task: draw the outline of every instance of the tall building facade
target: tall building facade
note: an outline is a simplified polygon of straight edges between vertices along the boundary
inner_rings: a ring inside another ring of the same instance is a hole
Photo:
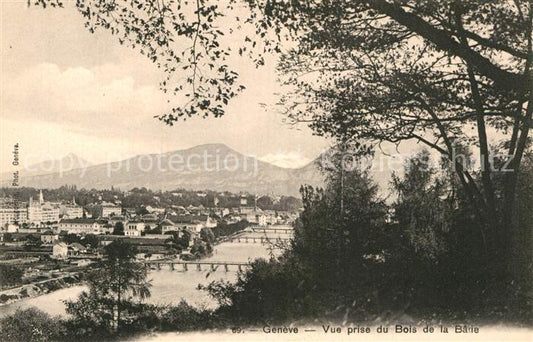
[[[59,222],[59,212],[60,214],[59,206],[55,204],[49,202],[45,202],[43,194],[41,189],[39,196],[39,202],[34,201],[32,197],[30,197],[27,209],[28,221],[30,223],[38,225],[42,223],[53,222]]]
[[[26,206],[26,203],[14,200],[12,201],[2,201],[0,208],[0,226],[4,227],[3,226],[7,224],[15,223],[22,224],[28,222],[28,214]]]

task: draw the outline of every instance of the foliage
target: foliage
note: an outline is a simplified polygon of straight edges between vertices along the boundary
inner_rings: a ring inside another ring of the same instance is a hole
[[[41,246],[42,244],[42,242],[39,237],[32,234],[29,234],[25,236],[24,239],[26,241],[24,245],[25,249],[29,249]]]
[[[215,240],[215,236],[211,228],[202,228],[200,232],[200,238],[205,242],[209,244],[213,244]]]
[[[240,206],[240,202],[241,194],[235,194],[228,192],[206,191],[207,195],[206,197],[199,196],[197,191],[183,189],[177,189],[170,191],[155,191],[144,188],[135,188],[125,192],[118,189],[78,189],[74,186],[63,186],[56,189],[45,189],[44,192],[46,198],[52,201],[71,201],[74,196],[77,203],[83,206],[99,202],[100,197],[102,201],[113,202],[120,200],[123,208],[135,208],[137,214],[149,214],[144,206],[163,207],[181,207],[195,206],[214,207],[214,197],[218,198],[218,208],[235,208]],[[39,190],[34,188],[21,187],[16,189],[4,187],[0,189],[0,197],[9,197],[19,201],[27,201],[30,196],[38,196]],[[267,209],[279,211],[293,211],[301,208],[301,200],[292,196],[282,196],[277,204],[270,206],[257,205],[262,209]],[[246,195],[248,203],[253,203],[254,199],[254,195]]]
[[[103,328],[109,321],[110,317],[99,317],[104,309],[100,303],[88,294],[84,292],[75,306],[76,315],[62,319],[58,317],[52,317],[36,308],[21,310],[0,319],[0,341],[26,342],[79,341],[110,341],[121,340],[142,333],[147,333],[155,330],[160,331],[189,331],[213,328],[219,326],[217,318],[212,316],[211,311],[196,308],[183,301],[174,306],[158,306],[146,304],[130,303],[129,310],[131,314],[130,319],[124,323],[122,331],[118,332]],[[88,308],[96,309],[93,313]]]
[[[163,331],[185,331],[198,330],[208,328],[210,328],[212,324],[212,320],[208,312],[204,310],[200,310],[188,304],[182,300],[178,305],[169,307],[163,308],[161,315],[159,315],[160,325],[160,329]]]
[[[13,240],[13,235],[14,234],[10,233],[7,232],[3,234],[3,241],[6,242],[12,242]]]
[[[67,312],[73,316],[77,326],[81,326],[94,333],[99,331],[108,332],[114,329],[120,331],[123,324],[128,324],[132,319],[132,311],[136,306],[135,298],[143,299],[150,296],[150,284],[146,279],[147,271],[146,266],[135,261],[135,251],[131,244],[118,240],[106,246],[104,250],[105,258],[88,277],[89,292],[83,291],[77,301],[66,301]]]
[[[398,200],[393,204],[394,218],[404,228],[414,249],[430,259],[435,259],[447,249],[442,235],[450,230],[451,217],[454,203],[446,200],[452,190],[447,188],[447,184],[436,175],[437,171],[431,164],[431,156],[427,150],[423,150],[406,162],[403,179],[393,174],[393,186],[398,195]]]
[[[193,244],[190,249],[190,251],[195,257],[196,258],[200,258],[211,255],[213,249],[211,244],[201,239],[195,238]]]
[[[28,308],[30,309],[18,310],[13,314],[0,319],[0,340],[4,341],[23,342],[27,342],[31,341],[40,342],[57,341],[65,335],[66,331],[59,318],[51,317],[47,314],[35,308]]]
[[[113,235],[124,235],[124,225],[123,223],[119,221],[120,222],[116,222],[113,231]]]
[[[491,253],[508,258],[508,252],[513,249],[506,227],[515,223],[512,210],[516,197],[516,184],[529,133],[533,107],[530,99],[531,89],[533,6],[526,1],[401,1],[363,1],[344,2],[314,1],[296,4],[284,1],[273,4],[270,13],[275,25],[285,24],[297,42],[297,47],[285,53],[278,68],[294,91],[284,96],[280,102],[292,122],[307,122],[317,134],[332,137],[340,141],[388,142],[396,144],[409,140],[414,140],[441,154],[452,163],[460,185],[473,204],[470,209],[484,226],[486,244]],[[469,146],[476,150],[481,164],[479,182],[475,170],[467,170],[457,162],[455,150],[459,146]],[[511,163],[504,169],[494,167],[491,144],[496,145],[502,137],[506,142],[505,155]],[[501,196],[496,195],[495,176],[503,177]]]
[[[303,313],[309,313],[303,298],[309,297],[309,293],[297,285],[303,281],[299,277],[301,273],[294,273],[295,269],[290,269],[283,264],[273,261],[258,259],[253,262],[251,269],[242,274],[236,284],[219,281],[199,288],[207,290],[212,297],[218,301],[221,306],[215,314],[222,320],[227,320],[236,325],[256,324],[263,321],[276,322],[286,322],[299,316]]]
[[[303,187],[301,191],[304,205],[304,210],[295,226],[294,239],[292,245],[279,260],[258,260],[253,263],[251,269],[243,273],[235,285],[225,283],[215,282],[204,288],[223,306],[217,312],[224,317],[232,317],[240,323],[254,324],[263,320],[283,322],[304,318],[313,318],[335,308],[337,305],[355,302],[361,303],[359,309],[368,314],[366,302],[375,283],[368,284],[377,274],[381,274],[383,270],[379,268],[383,259],[387,260],[392,253],[394,235],[386,229],[384,219],[387,208],[377,194],[377,187],[371,180],[366,172],[357,170],[344,170],[341,175],[336,169],[325,170],[329,183],[325,190]],[[355,314],[355,309],[349,306],[341,314]],[[333,162],[341,162],[340,157]]]
[[[88,247],[97,248],[99,244],[99,240],[97,236],[93,234],[88,234],[84,236],[84,237],[81,241],[82,244],[86,247]]]
[[[188,230],[185,229],[180,232],[171,232],[173,240],[177,247],[183,250],[189,247],[189,243],[192,235]]]
[[[500,261],[496,255],[486,255],[486,247],[482,242],[481,225],[471,214],[470,203],[453,173],[439,173],[427,164],[429,156],[426,150],[406,161],[404,176],[394,176],[393,183],[398,195],[390,221],[384,221],[386,207],[376,194],[376,188],[365,172],[334,167],[325,170],[328,183],[325,189],[302,188],[304,210],[296,224],[293,244],[278,260],[259,260],[253,263],[252,268],[241,274],[237,283],[213,282],[204,288],[222,305],[215,313],[227,321],[232,319],[238,324],[257,324],[263,321],[284,323],[319,317],[348,323],[353,322],[382,320],[393,322],[403,317],[424,322],[435,320],[453,321],[460,320],[525,323],[531,322],[531,301],[526,294],[532,280],[518,277],[511,272],[502,273],[496,266]],[[332,164],[339,166],[343,159],[340,155]]]
[[[238,82],[238,73],[229,66],[228,60],[232,54],[247,55],[258,65],[264,64],[264,54],[281,54],[278,68],[289,91],[279,101],[290,122],[307,122],[315,133],[342,141],[389,142],[395,144],[409,140],[417,141],[441,154],[452,163],[463,190],[474,204],[470,208],[484,226],[486,244],[490,252],[507,259],[513,247],[504,227],[517,223],[513,207],[516,199],[518,179],[533,115],[531,76],[533,64],[533,6],[530,2],[502,0],[495,1],[473,0],[467,2],[439,0],[414,1],[360,0],[337,2],[317,0],[309,1],[233,0],[223,4],[209,0],[182,2],[171,0],[160,4],[158,0],[109,3],[103,0],[76,2],[76,7],[84,19],[89,30],[106,29],[118,37],[120,43],[138,49],[165,72],[166,78],[160,84],[162,91],[181,95],[183,100],[173,110],[157,117],[171,125],[178,119],[194,116],[223,116],[227,102],[245,87]],[[455,158],[455,146],[475,146],[482,165],[479,183],[471,170],[465,170]],[[498,139],[505,136],[509,163],[505,170],[493,168],[490,131],[496,131]],[[222,37],[243,28],[244,41],[231,46]],[[493,179],[496,173],[504,178],[502,196],[497,196]],[[34,0],[35,5],[62,7],[62,0]],[[250,27],[255,29],[252,37],[245,34]],[[239,3],[246,4],[246,10],[240,11]]]
[[[249,226],[249,222],[245,221],[240,221],[235,223],[227,224],[224,222],[218,222],[217,226],[213,230],[214,235],[217,239],[221,237],[231,235],[235,233],[243,230]]]
[[[78,296],[77,300],[65,302],[67,313],[73,317],[68,322],[72,329],[80,337],[87,336],[97,336],[101,337],[110,335],[113,330],[113,323],[114,319],[113,314],[114,303],[105,296],[102,291],[91,285],[88,292],[84,291]]]
[[[70,233],[69,234],[61,235],[61,240],[66,243],[69,244],[76,243],[80,243],[82,242],[81,238],[78,234]]]
[[[5,287],[9,286],[18,285],[22,283],[22,277],[24,272],[18,267],[13,266],[9,265],[5,265],[1,264],[0,267],[0,287]]]

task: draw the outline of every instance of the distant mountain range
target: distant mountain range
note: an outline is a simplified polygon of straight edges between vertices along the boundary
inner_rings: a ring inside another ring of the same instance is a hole
[[[82,168],[92,166],[92,163],[80,157],[73,153],[71,153],[60,159],[44,161],[30,165],[25,170],[20,172],[20,175],[24,177],[28,177],[46,174],[64,172]]]
[[[187,149],[159,154],[139,155],[129,159],[110,163],[93,165],[72,153],[61,160],[38,164],[46,166],[45,170],[32,165],[33,171],[20,171],[20,180],[19,185],[40,188],[56,188],[66,184],[89,189],[101,189],[113,187],[127,190],[137,187],[145,187],[154,190],[170,190],[178,188],[237,192],[244,191],[261,194],[297,195],[302,184],[317,186],[323,185],[323,178],[318,168],[318,159],[301,168],[295,169],[283,168],[242,154],[223,144],[206,144]],[[12,173],[1,175],[1,185],[9,186]]]

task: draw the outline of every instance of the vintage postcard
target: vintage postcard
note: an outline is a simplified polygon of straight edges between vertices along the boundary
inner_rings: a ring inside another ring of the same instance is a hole
[[[533,124],[533,1],[525,0],[1,0],[0,12],[0,341],[399,341],[533,341],[533,142],[530,129]]]

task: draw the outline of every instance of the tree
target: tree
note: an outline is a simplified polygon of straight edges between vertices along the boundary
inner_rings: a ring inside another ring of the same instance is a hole
[[[9,286],[18,285],[22,283],[22,277],[24,273],[21,269],[13,266],[7,265],[0,265],[0,287],[4,287]]]
[[[297,89],[283,99],[288,116],[296,122],[308,121],[317,133],[341,139],[398,143],[409,140],[415,140],[444,155],[454,163],[457,176],[465,190],[476,204],[478,219],[484,222],[489,250],[500,255],[502,248],[508,248],[508,227],[512,222],[510,215],[516,195],[516,181],[529,131],[533,105],[528,99],[531,95],[531,64],[533,57],[531,38],[533,5],[525,1],[498,1],[489,3],[482,1],[408,1],[363,0],[344,2],[309,2],[295,6],[288,2],[275,3],[272,17],[287,25],[297,33],[298,48],[288,52],[280,65],[280,69],[286,76],[286,82]],[[478,146],[479,158],[483,165],[480,184],[476,182],[470,170],[465,170],[455,159],[455,145],[472,143]],[[507,135],[510,164],[507,170],[494,169],[488,134],[489,127]],[[492,179],[494,173],[506,171],[503,201],[499,203]]]
[[[191,254],[193,254],[196,258],[200,258],[210,254],[212,253],[212,246],[208,243],[201,239],[195,238],[190,250]]]
[[[189,243],[192,235],[188,230],[184,229],[180,231],[176,231],[166,232],[165,235],[169,235],[172,237],[172,241],[176,246],[177,248],[182,250],[187,248],[189,247]]]
[[[346,148],[341,147],[332,154],[327,165],[322,166],[327,183],[325,189],[316,189],[310,186],[302,186],[303,211],[294,226],[294,237],[289,248],[285,250],[281,257],[268,260],[256,260],[248,270],[240,275],[236,283],[213,282],[205,288],[221,305],[220,314],[226,314],[237,320],[238,324],[256,324],[263,321],[288,321],[321,317],[344,320],[367,319],[376,312],[375,293],[390,283],[394,276],[404,274],[403,269],[395,270],[395,244],[399,244],[398,229],[385,225],[386,206],[378,195],[378,189],[367,172],[348,165],[344,152]],[[383,300],[389,307],[403,293],[391,291],[392,295]]]
[[[273,203],[272,199],[268,196],[264,195],[266,196],[262,196],[257,199],[257,206],[262,209],[264,210],[267,209],[267,210],[272,208],[273,204]]]
[[[99,244],[99,240],[97,236],[93,234],[89,234],[85,236],[81,241],[82,244],[87,247],[97,248]]]
[[[113,234],[114,235],[124,235],[124,224],[121,222],[116,222],[114,227]]]
[[[128,314],[135,306],[134,298],[144,299],[150,296],[150,283],[146,280],[147,271],[146,266],[135,261],[135,252],[133,246],[122,241],[118,240],[105,247],[104,251],[105,257],[97,269],[88,278],[89,292],[83,291],[76,302],[70,301],[66,302],[68,314],[73,315],[78,324],[99,329],[103,328],[108,329],[113,328],[119,331],[127,318]]]
[[[430,163],[430,156],[428,150],[424,150],[407,161],[403,178],[393,174],[393,186],[398,195],[397,199],[393,206],[394,216],[401,228],[406,230],[410,242],[414,247],[415,251],[430,259],[436,260],[447,248],[445,241],[442,235],[450,231],[450,226],[452,222],[453,200],[449,200],[451,189],[447,188],[447,184],[437,175],[437,170]]]
[[[13,234],[11,233],[4,233],[3,236],[3,241],[6,242],[12,242],[13,240]]]
[[[62,241],[68,244],[77,243],[81,243],[81,237],[76,234],[72,233],[70,233],[63,236],[62,237]]]
[[[26,249],[30,249],[34,247],[38,247],[42,245],[42,242],[39,237],[32,234],[30,234],[25,237],[25,247]]]
[[[300,224],[295,227],[294,252],[302,263],[314,261],[309,266],[317,276],[317,283],[326,281],[324,288],[335,292],[339,292],[339,286],[343,287],[342,292],[350,293],[350,288],[356,287],[353,278],[354,273],[360,276],[361,268],[369,255],[377,256],[383,253],[383,245],[376,243],[380,238],[385,221],[386,207],[383,201],[378,195],[378,187],[372,180],[367,170],[361,170],[355,165],[361,157],[347,153],[350,146],[343,143],[331,152],[328,163],[323,163],[322,167],[326,180],[327,187],[323,190],[303,187],[301,192],[304,204],[304,210],[300,217]],[[337,270],[337,274],[328,278],[322,274],[323,270]]]
[[[200,232],[200,238],[205,242],[208,244],[213,244],[215,240],[215,236],[211,228],[202,228]]]
[[[292,196],[282,196],[278,204],[274,206],[275,209],[285,211],[294,211],[299,209],[302,207],[302,203],[300,199]]]

